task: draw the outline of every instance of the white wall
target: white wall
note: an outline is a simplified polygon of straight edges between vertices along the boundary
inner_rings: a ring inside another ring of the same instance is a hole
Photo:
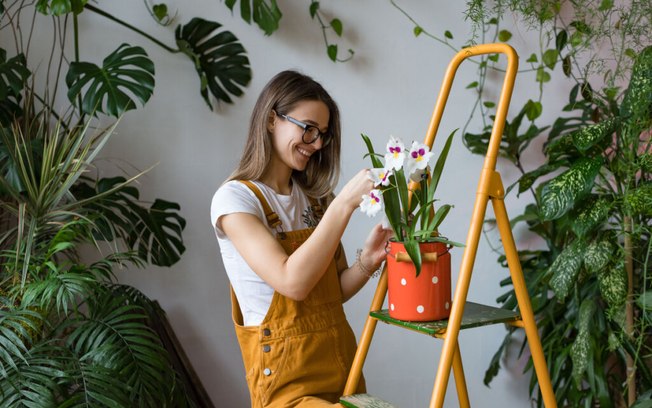
[[[424,37],[414,38],[412,23],[387,1],[370,0],[321,2],[325,14],[339,17],[344,22],[345,36],[339,48],[353,48],[357,54],[351,62],[335,65],[326,56],[319,27],[310,20],[307,1],[280,1],[284,14],[280,31],[269,38],[228,11],[222,2],[216,0],[168,1],[182,23],[197,15],[221,23],[239,38],[247,50],[254,75],[244,97],[211,113],[199,95],[199,81],[189,60],[181,55],[171,55],[146,40],[89,12],[80,17],[82,59],[98,63],[122,42],[144,46],[156,64],[156,92],[146,107],[127,113],[103,155],[129,171],[160,164],[138,182],[145,199],[162,198],[180,203],[187,225],[183,236],[187,249],[180,262],[172,267],[118,272],[121,281],[135,286],[161,303],[206,389],[218,407],[248,407],[248,395],[239,351],[231,322],[228,283],[209,218],[209,203],[214,192],[236,164],[245,140],[248,118],[260,89],[277,71],[296,68],[320,81],[338,102],[342,113],[344,139],[342,184],[366,163],[360,132],[369,135],[381,147],[391,133],[407,141],[423,139],[446,67],[454,51]],[[404,407],[424,407],[429,401],[442,342],[427,337],[379,324],[365,368],[369,391]],[[526,360],[509,359],[489,389],[482,384],[485,369],[506,332],[502,325],[461,332],[460,342],[471,402],[476,406],[529,407],[528,389],[529,375],[521,374]],[[456,205],[443,227],[444,234],[455,240],[465,241],[482,159],[467,152],[458,134],[440,188],[442,201]],[[400,5],[432,33],[442,37],[445,30],[453,31],[458,47],[468,35],[470,26],[462,14],[465,2],[444,2],[400,1]],[[496,262],[497,256],[482,238],[468,300],[495,305],[495,298],[503,292],[497,283],[508,274]],[[475,65],[468,63],[461,67],[434,149],[441,149],[444,136],[466,122],[473,96],[464,87],[475,78]],[[139,26],[171,45],[175,43],[173,30],[155,25],[140,2],[118,0],[99,2],[100,6]],[[350,261],[375,221],[356,212],[343,240]],[[373,281],[345,306],[354,331],[360,334],[374,289]],[[537,97],[533,79],[518,78],[514,99],[519,108],[526,99]],[[525,32],[515,33],[517,50],[524,61],[529,54]],[[526,202],[510,196],[506,202],[511,216],[518,215]],[[517,175],[510,165],[499,162],[507,186]],[[458,406],[452,378],[445,407]],[[456,279],[462,250],[453,251],[453,272]],[[566,96],[560,95],[543,106],[562,103]],[[511,356],[516,356],[519,346],[514,346]],[[535,245],[526,241],[518,246]],[[517,240],[523,231],[516,231]]]

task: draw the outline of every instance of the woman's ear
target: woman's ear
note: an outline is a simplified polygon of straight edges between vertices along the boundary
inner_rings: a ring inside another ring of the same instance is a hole
[[[267,130],[270,132],[272,132],[274,128],[276,119],[277,119],[277,115],[275,111],[273,110],[271,110],[268,116]]]

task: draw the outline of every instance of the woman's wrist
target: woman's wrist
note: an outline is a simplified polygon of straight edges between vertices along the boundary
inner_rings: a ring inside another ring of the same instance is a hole
[[[368,278],[376,277],[380,274],[382,261],[380,265],[373,265],[371,261],[364,256],[362,248],[356,251],[356,262],[354,267],[357,267],[360,273]]]

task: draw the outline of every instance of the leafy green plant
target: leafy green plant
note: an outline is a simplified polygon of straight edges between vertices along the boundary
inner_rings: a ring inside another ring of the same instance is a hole
[[[519,251],[521,261],[558,402],[562,406],[632,406],[649,398],[652,387],[650,367],[652,321],[649,312],[651,236],[650,197],[650,141],[651,115],[650,70],[651,7],[649,2],[633,1],[618,5],[611,1],[486,2],[480,0],[467,3],[466,15],[473,25],[473,37],[463,44],[511,41],[511,32],[502,25],[506,16],[519,21],[538,34],[539,40],[519,74],[532,76],[537,85],[533,95],[506,124],[499,153],[523,174],[507,191],[516,194],[531,193],[533,202],[512,221],[512,225],[525,225],[539,240],[542,248]],[[473,153],[485,154],[495,102],[487,98],[487,71],[502,70],[498,54],[478,59],[478,78],[467,86],[477,98],[464,131],[464,142]],[[542,97],[555,69],[575,82],[569,89],[569,102],[557,119],[543,126],[539,125],[544,109]],[[544,138],[544,163],[534,167],[522,157],[536,138]],[[516,329],[509,329],[505,340],[494,357],[484,378],[488,385],[500,368],[500,360]],[[448,30],[441,36],[433,35],[401,9],[415,24],[414,35],[425,35],[453,49],[453,34]],[[510,288],[497,300],[507,309],[517,309],[514,291]],[[466,129],[479,112],[483,122],[482,132],[473,134]],[[537,394],[536,379],[530,360],[526,368],[531,374],[531,394]],[[500,285],[512,286],[508,277]],[[498,261],[505,267],[504,255]]]

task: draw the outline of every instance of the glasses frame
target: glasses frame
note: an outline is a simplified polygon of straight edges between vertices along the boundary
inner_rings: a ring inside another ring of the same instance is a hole
[[[280,117],[287,120],[303,129],[302,137],[302,141],[307,144],[311,144],[315,142],[320,138],[322,139],[322,147],[326,146],[330,143],[331,139],[330,135],[327,133],[322,133],[317,126],[311,125],[284,114],[279,114]],[[309,128],[313,128],[317,130],[317,135],[312,141],[307,141],[305,138]]]

